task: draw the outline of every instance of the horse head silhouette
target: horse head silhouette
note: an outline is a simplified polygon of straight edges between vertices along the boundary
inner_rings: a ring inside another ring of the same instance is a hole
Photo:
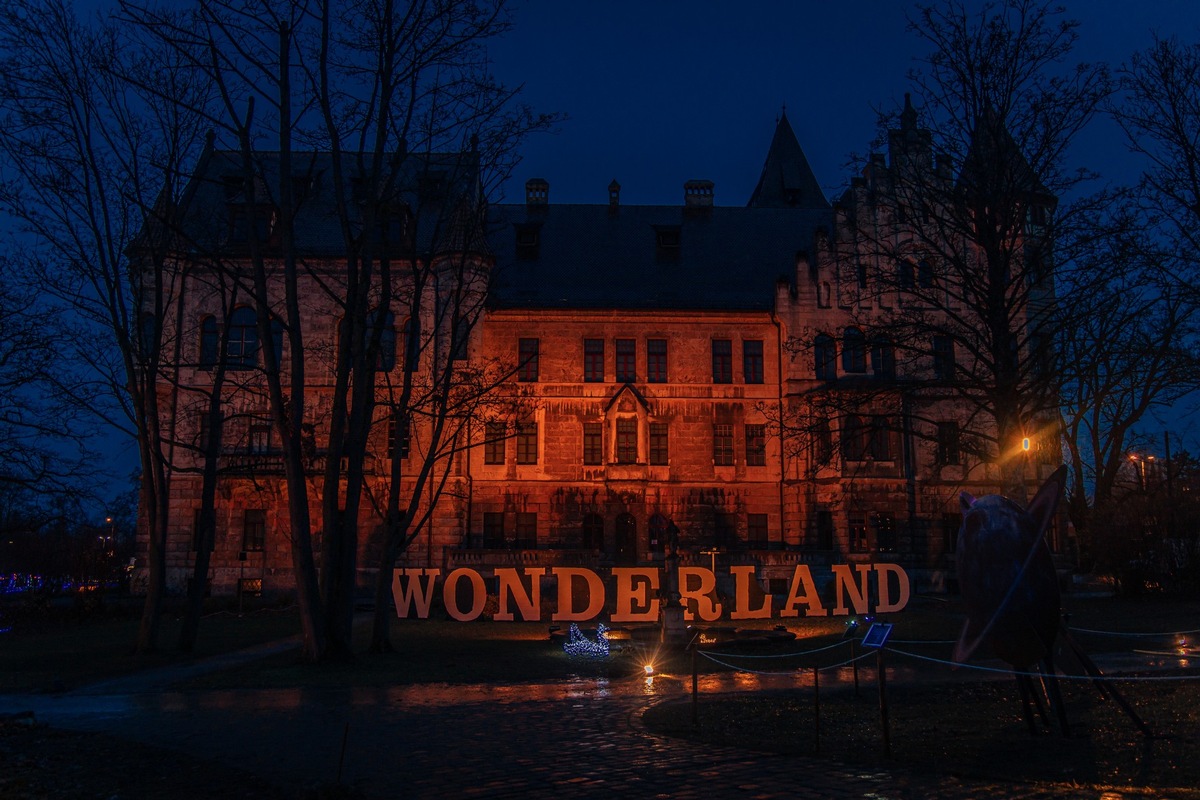
[[[959,496],[964,516],[957,545],[957,568],[967,619],[953,654],[956,662],[970,659],[982,643],[988,645],[996,655],[1017,669],[1026,669],[1051,658],[1060,618],[1060,600],[1057,577],[1045,536],[1065,487],[1066,467],[1059,467],[1024,509],[1007,498],[992,495],[976,499],[964,492]]]

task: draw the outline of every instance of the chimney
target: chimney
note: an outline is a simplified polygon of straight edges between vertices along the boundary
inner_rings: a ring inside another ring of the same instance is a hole
[[[713,207],[714,189],[714,182],[707,180],[690,180],[685,183],[685,208],[709,208]]]
[[[526,197],[527,207],[543,207],[548,205],[548,200],[549,184],[545,179],[539,178],[532,178],[526,182]]]
[[[620,184],[615,179],[608,185],[609,203],[609,210],[614,212],[618,209],[619,205]]]

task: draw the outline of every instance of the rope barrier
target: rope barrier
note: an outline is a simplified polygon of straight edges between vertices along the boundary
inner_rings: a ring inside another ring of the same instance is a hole
[[[1200,629],[1169,632],[1151,633],[1107,631],[1074,627],[1068,625],[1068,630],[1081,633],[1085,633],[1118,637],[1128,637],[1132,638],[1141,637],[1170,637],[1193,634],[1200,634]]]
[[[760,675],[797,675],[797,670],[781,671],[767,671],[748,669],[716,658],[712,653],[701,650],[696,650],[699,654],[712,662],[738,672]],[[850,659],[836,664],[818,667],[820,671],[827,671],[847,666],[872,655],[872,651],[868,651]],[[731,654],[720,653],[715,655],[727,656]],[[825,651],[831,648],[820,648]]]
[[[820,648],[792,653],[774,654],[757,654],[723,653],[719,652],[716,654],[728,657],[735,658],[758,659],[784,658],[799,657],[827,651],[849,644],[849,641],[840,641],[833,644]],[[703,653],[707,651],[699,651]]]
[[[919,660],[957,668],[1000,674],[1038,678],[1042,677],[1041,672],[1030,672],[948,661],[892,648],[888,648],[888,652]],[[1104,674],[1102,680],[1129,682],[1160,682],[1193,681],[1200,680],[1200,675],[1142,676],[1131,676]],[[1095,677],[1083,675],[1070,675],[1063,673],[1057,673],[1060,679],[1080,681],[1095,681]]]

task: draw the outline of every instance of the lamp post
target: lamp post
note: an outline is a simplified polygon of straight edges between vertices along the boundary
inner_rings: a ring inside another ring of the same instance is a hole
[[[1130,454],[1129,458],[1136,466],[1139,476],[1139,482],[1140,488],[1144,493],[1147,489],[1146,470],[1146,464],[1155,460],[1155,456],[1151,455],[1146,456],[1142,456],[1138,454]]]

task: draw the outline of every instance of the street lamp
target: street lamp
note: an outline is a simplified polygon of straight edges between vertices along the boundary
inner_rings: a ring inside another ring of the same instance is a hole
[[[1146,464],[1155,460],[1154,455],[1142,456],[1135,454],[1130,454],[1129,459],[1134,462],[1139,473],[1140,483],[1140,487],[1143,492],[1147,490],[1146,473]]]

